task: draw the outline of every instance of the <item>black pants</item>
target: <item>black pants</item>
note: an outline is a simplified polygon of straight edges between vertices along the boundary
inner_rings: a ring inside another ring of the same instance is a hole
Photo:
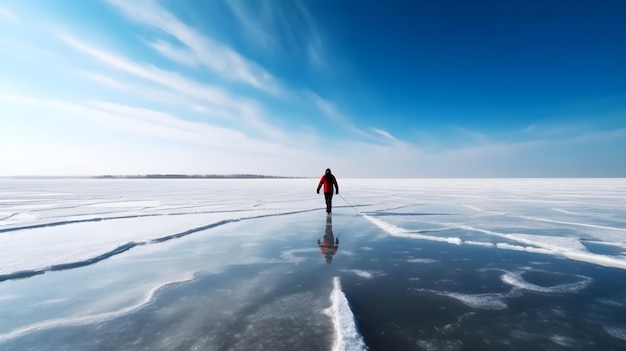
[[[326,206],[326,211],[327,213],[331,213],[332,207],[332,201],[333,193],[331,192],[327,193],[324,193],[325,200]]]

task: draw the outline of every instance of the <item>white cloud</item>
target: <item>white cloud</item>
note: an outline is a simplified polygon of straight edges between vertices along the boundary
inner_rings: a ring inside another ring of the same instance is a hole
[[[121,56],[101,50],[80,41],[69,35],[62,35],[61,39],[72,47],[87,54],[112,67],[157,84],[177,90],[193,97],[205,100],[212,103],[225,106],[236,109],[240,104],[246,104],[242,101],[238,101],[224,90],[216,87],[202,84],[189,80],[178,74],[171,71],[167,71],[151,65],[141,65],[131,61]]]
[[[552,122],[544,121],[537,121],[523,129],[520,134],[532,137],[540,137],[559,138],[585,133],[594,128],[588,123],[564,121],[550,121]]]
[[[216,106],[215,104],[203,104],[203,102],[191,97],[177,91],[167,90],[167,88],[155,88],[155,85],[124,81],[96,72],[82,71],[78,73],[83,77],[104,87],[109,88],[117,93],[121,93],[128,97],[135,97],[146,100],[150,102],[162,104],[164,103],[179,108],[187,108],[191,111],[202,114],[211,118],[223,120],[231,120],[242,117],[239,115],[235,116],[232,110],[225,107]]]
[[[78,73],[80,73],[83,77],[113,89],[123,91],[131,91],[131,87],[127,84],[121,82],[109,76],[103,74],[92,72],[86,71],[82,71]]]
[[[147,81],[158,84],[165,89],[170,89],[189,99],[202,102],[207,109],[218,112],[221,116],[228,117],[234,122],[238,123],[240,126],[272,138],[283,138],[287,134],[274,127],[264,116],[263,108],[254,101],[236,96],[221,88],[191,80],[175,72],[169,71],[150,65],[142,65],[114,53],[105,51],[86,44],[66,34],[61,36],[62,40],[72,47],[95,58],[111,67],[122,71]]]
[[[349,124],[351,120],[344,115],[330,102],[322,98],[318,95],[314,93],[309,93],[308,96],[310,96],[315,104],[319,109],[321,111],[325,114],[325,116],[329,118],[331,122],[342,124]]]
[[[271,2],[261,0],[252,2],[246,1],[231,0],[226,2],[234,16],[243,28],[243,32],[249,39],[250,43],[260,46],[269,51],[279,49],[279,45],[277,42],[277,37],[274,28],[276,24],[276,14]],[[257,8],[251,9],[255,4]]]
[[[0,96],[7,120],[6,128],[0,134],[2,148],[11,152],[2,152],[0,160],[3,165],[0,174],[95,174],[107,173],[192,172],[196,173],[223,172],[257,172],[274,170],[273,174],[286,174],[280,172],[302,162],[290,162],[302,158],[302,150],[287,148],[280,141],[270,142],[252,139],[236,130],[216,127],[205,123],[188,121],[164,112],[101,101],[93,101],[81,104],[23,96],[5,94]],[[285,165],[277,165],[275,160],[285,160]],[[290,169],[290,174],[298,174],[299,169]]]
[[[539,140],[511,143],[499,143],[435,152],[425,152],[417,146],[402,142],[378,143],[360,142],[342,138],[321,140],[309,135],[293,135],[297,143],[288,144],[281,139],[268,142],[253,139],[235,130],[214,127],[206,123],[187,121],[171,113],[101,101],[93,101],[80,104],[17,96],[0,96],[5,111],[11,105],[19,104],[41,111],[29,120],[25,114],[13,115],[14,123],[22,123],[27,129],[13,133],[7,128],[0,137],[5,156],[1,156],[5,168],[32,170],[31,174],[51,173],[51,171],[33,172],[37,166],[58,170],[58,174],[144,173],[163,172],[206,173],[258,173],[284,175],[316,175],[327,167],[331,167],[339,177],[442,177],[457,175],[468,177],[537,176],[537,164],[547,163],[546,168],[539,176],[551,176],[559,167],[558,153],[553,148],[568,147],[567,143],[583,143],[612,138],[622,141],[626,139],[626,130],[594,134],[581,140]],[[389,132],[377,130],[381,138],[393,137]],[[545,160],[537,160],[538,152]],[[12,150],[13,157],[7,154],[6,150]],[[39,152],[42,159],[34,158]],[[95,156],[100,162],[92,161]]]
[[[298,9],[303,19],[303,25],[306,31],[307,38],[306,45],[308,57],[313,64],[319,68],[325,69],[329,69],[328,60],[328,53],[324,45],[319,31],[314,19],[302,2],[296,1],[295,5]]]
[[[194,60],[205,66],[223,78],[245,83],[265,92],[276,95],[283,94],[277,80],[269,73],[257,64],[245,58],[226,45],[219,43],[208,37],[201,34],[194,29],[186,25],[176,17],[153,1],[134,1],[110,0],[108,1],[130,19],[162,31],[170,35],[187,47]],[[166,51],[160,51],[167,53],[169,58],[178,57],[179,52],[173,53],[170,46]],[[164,49],[161,44],[160,50]]]
[[[460,139],[475,145],[487,145],[492,143],[491,139],[488,135],[483,132],[481,132],[460,127],[455,127],[454,130],[459,133],[464,137]]]
[[[534,132],[537,128],[537,125],[535,124],[531,124],[529,125],[523,129],[522,128],[522,132],[526,133],[530,133]]]
[[[253,1],[230,0],[226,2],[235,18],[242,28],[242,32],[251,44],[262,48],[271,54],[278,52],[292,56],[301,56],[309,62],[315,68],[326,70],[330,68],[327,62],[331,61],[318,25],[303,2],[297,1],[279,3],[267,0]]]
[[[383,139],[388,141],[391,143],[399,143],[400,141],[388,132],[387,131],[375,128],[371,128],[374,133],[383,137]]]
[[[188,121],[164,112],[144,108],[140,108],[108,102],[96,101],[90,101],[82,104],[15,95],[2,95],[0,99],[8,103],[27,105],[49,111],[58,118],[60,123],[97,132],[110,131],[128,133],[139,136],[221,148],[237,151],[280,152],[282,147],[276,144],[257,141],[248,137],[239,131],[217,127],[205,123]]]
[[[355,125],[350,118],[338,109],[334,104],[314,93],[310,92],[304,95],[311,99],[318,109],[334,124],[332,128],[342,128],[351,133],[377,144],[395,144],[400,147],[404,142],[398,139],[388,132],[384,130],[376,128],[370,128],[369,130],[365,130]]]
[[[15,24],[17,24],[22,23],[20,19],[15,13],[8,9],[4,7],[0,7],[0,20],[4,19]]]
[[[0,33],[0,62],[4,62],[8,57],[16,57],[23,63],[30,63],[35,64],[35,62],[41,62],[41,60],[48,60],[48,62],[57,62],[61,60],[61,55],[49,49],[36,45],[27,42],[15,35],[11,35],[3,37],[1,35],[7,33]]]
[[[191,66],[198,66],[200,63],[190,50],[175,47],[170,43],[161,39],[157,39],[146,43],[152,48],[163,56],[173,61],[184,65]]]
[[[443,145],[434,151],[406,142],[373,144],[365,142],[345,141],[336,141],[336,162],[357,175],[365,174],[375,177],[532,177],[578,176],[591,177],[609,174],[622,174],[626,169],[626,156],[619,150],[626,146],[626,129],[619,129],[612,131],[591,131],[584,134],[554,139],[532,139],[513,141],[491,141],[484,144],[459,147]],[[616,162],[607,165],[606,159],[612,159]],[[570,150],[586,150],[586,152],[570,152]],[[604,145],[615,145],[608,150]]]

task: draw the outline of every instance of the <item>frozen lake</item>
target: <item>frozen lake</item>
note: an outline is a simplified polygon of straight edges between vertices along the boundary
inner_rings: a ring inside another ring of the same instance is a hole
[[[0,179],[0,350],[365,350],[625,350],[626,342],[626,179],[339,179],[340,195],[335,195],[332,218],[326,216],[323,196],[315,193],[317,179],[191,179],[169,180],[145,179]],[[318,248],[329,237],[340,240],[336,248]]]

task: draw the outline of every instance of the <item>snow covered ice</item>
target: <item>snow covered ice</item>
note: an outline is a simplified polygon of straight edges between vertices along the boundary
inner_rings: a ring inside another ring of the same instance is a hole
[[[285,350],[432,350],[539,349],[566,350],[622,349],[626,348],[626,200],[626,179],[340,179],[341,193],[333,199],[332,230],[341,242],[332,262],[327,264],[316,243],[325,234],[326,220],[323,196],[315,194],[316,179],[63,179],[1,179],[0,189],[0,350],[89,349],[247,350],[262,349]]]

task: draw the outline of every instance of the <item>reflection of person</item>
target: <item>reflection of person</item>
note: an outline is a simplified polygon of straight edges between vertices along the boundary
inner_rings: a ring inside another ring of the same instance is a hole
[[[336,190],[335,193],[338,194],[338,184],[336,179],[329,168],[327,168],[324,175],[321,178],[318,184],[317,189],[318,195],[320,190],[323,184],[324,190],[323,190],[324,194],[326,206],[326,212],[330,215],[332,208],[333,186],[334,186]]]
[[[331,263],[334,255],[335,255],[338,249],[339,241],[338,237],[335,240],[332,228],[332,217],[327,215],[326,220],[326,227],[325,232],[322,243],[318,238],[317,243],[319,248],[321,252],[324,256],[327,263]]]

